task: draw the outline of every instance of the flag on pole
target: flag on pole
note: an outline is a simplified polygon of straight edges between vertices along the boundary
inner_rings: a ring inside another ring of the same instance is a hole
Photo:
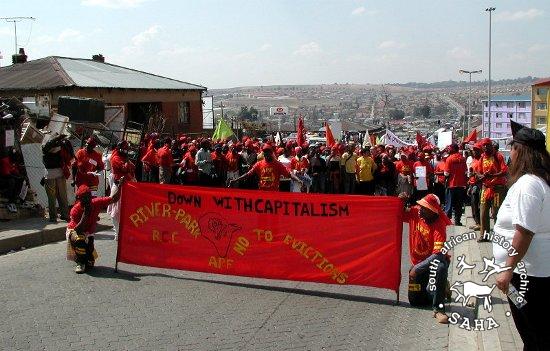
[[[372,145],[371,138],[369,134],[368,129],[365,132],[365,137],[364,135],[362,147],[364,148]]]
[[[428,142],[426,138],[423,136],[417,131],[416,136],[417,145],[419,150],[422,150],[424,146],[427,146]]]
[[[282,143],[282,137],[280,132],[278,131],[275,136],[274,141],[275,139],[275,144],[277,145],[281,145]]]
[[[465,143],[474,142],[478,141],[477,140],[477,131],[475,128],[464,140]]]
[[[331,147],[336,144],[336,142],[329,124],[326,122],[325,122],[326,140],[326,145],[329,147]]]
[[[297,142],[298,146],[302,146],[305,142],[305,130],[303,120],[301,115],[300,114],[299,118],[297,130]]]
[[[222,140],[228,138],[233,135],[235,134],[232,130],[223,119],[219,119],[217,126],[212,137],[213,140],[218,140],[218,139]]]

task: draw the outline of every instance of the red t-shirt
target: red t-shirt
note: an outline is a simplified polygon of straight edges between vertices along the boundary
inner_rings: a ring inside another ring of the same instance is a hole
[[[235,172],[239,170],[239,161],[241,157],[241,155],[237,153],[229,152],[225,157],[227,161],[227,171],[230,172]]]
[[[255,173],[259,178],[259,190],[275,191],[279,191],[279,181],[281,175],[286,178],[290,178],[290,174],[287,168],[280,162],[276,160],[269,162],[264,159],[254,164],[254,165],[248,174]]]
[[[412,174],[413,170],[413,163],[410,161],[404,161],[400,160],[395,162],[396,169],[398,172],[399,173],[403,175],[408,175]]]
[[[476,159],[474,158],[470,166],[472,171],[470,176],[468,182],[470,185],[474,185],[478,182],[477,181],[475,173],[481,172],[479,168],[480,166],[480,159]]]
[[[97,224],[99,213],[108,206],[111,202],[111,197],[99,197],[97,198],[93,198],[91,204],[91,211],[89,216],[86,222],[83,227],[83,232],[86,234],[91,234],[95,232]],[[70,212],[70,221],[66,227],[70,229],[74,229],[81,219],[84,212],[84,208],[79,200],[77,201],[72,208]]]
[[[8,176],[12,174],[17,174],[18,172],[16,166],[12,164],[11,160],[7,155],[6,157],[0,158],[0,176]]]
[[[507,172],[508,168],[502,154],[497,152],[495,155],[489,156],[483,154],[480,161],[479,169],[479,173],[484,174],[487,172],[494,174],[500,172]],[[497,185],[506,185],[507,181],[505,176],[501,176],[497,177],[486,177],[483,181],[483,185],[487,187],[491,187]]]
[[[452,153],[447,159],[445,163],[445,170],[449,175],[448,188],[459,187],[466,187],[466,179],[467,167],[466,162],[463,156],[459,153]]]
[[[84,184],[91,187],[97,187],[99,183],[99,177],[92,175],[86,173],[91,172],[99,171],[104,169],[104,165],[101,154],[95,151],[89,152],[84,148],[77,151],[75,155],[75,161],[77,166],[77,170],[75,182],[76,185],[79,186]]]
[[[129,182],[135,178],[135,167],[133,163],[122,156],[121,156],[117,150],[114,150],[111,157],[111,171],[113,175],[114,180],[117,181],[124,175]]]
[[[296,156],[291,159],[290,168],[291,170],[295,170],[299,172],[302,171],[307,170],[309,167],[309,160],[305,157],[302,156],[299,160]]]
[[[141,159],[141,161],[149,166],[158,166],[159,164],[158,160],[157,151],[154,147],[153,143],[151,141],[145,152],[145,153]]]
[[[420,263],[431,255],[440,252],[446,240],[446,224],[445,219],[440,216],[434,223],[428,224],[420,216],[420,210],[419,206],[413,206],[410,210],[404,214],[403,221],[409,223],[409,244],[410,258],[413,265]]]
[[[445,161],[439,161],[436,166],[435,169],[435,173],[440,173],[438,174],[437,175],[437,183],[444,184],[445,184],[445,178],[446,178],[444,174],[445,170]]]
[[[170,147],[168,145],[164,145],[162,148],[158,149],[157,154],[159,162],[158,162],[160,167],[165,167],[163,168],[171,167],[174,163]]]

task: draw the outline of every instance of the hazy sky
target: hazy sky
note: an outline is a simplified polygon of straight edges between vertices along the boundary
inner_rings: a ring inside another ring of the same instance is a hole
[[[297,0],[246,1],[234,0],[66,0],[48,1],[42,0],[8,1],[2,2],[1,16],[34,16],[37,20],[18,22],[18,44],[25,48],[30,60],[52,55],[86,58],[101,52],[108,62],[214,88],[250,85],[337,83],[382,83],[415,81],[424,82],[467,79],[458,73],[459,69],[484,69],[478,79],[487,79],[489,15],[483,10],[490,5],[497,8],[493,15],[493,55],[492,78],[497,79],[524,76],[550,76],[550,0],[496,0],[492,2],[469,0],[390,0],[368,1],[342,0],[323,1]],[[3,54],[2,65],[10,64],[14,46],[13,24],[0,21],[0,50]]]

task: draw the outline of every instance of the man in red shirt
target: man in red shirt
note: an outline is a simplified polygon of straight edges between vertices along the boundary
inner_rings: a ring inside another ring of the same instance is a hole
[[[412,177],[413,169],[413,163],[409,159],[409,153],[408,155],[404,149],[400,153],[400,160],[395,162],[395,167],[398,173],[397,188],[397,194],[406,193],[409,197],[412,195],[413,187],[413,181]]]
[[[415,200],[419,200],[430,192],[433,192],[432,181],[434,173],[434,169],[430,161],[430,153],[425,153],[419,152],[417,161],[413,163],[413,173],[415,173],[414,186],[414,191],[413,195]],[[418,190],[418,176],[416,175],[416,171],[417,167],[425,167],[426,171],[426,177],[427,189],[423,190]]]
[[[476,225],[471,226],[470,229],[476,230],[480,230],[480,203],[481,183],[478,178],[476,171],[480,167],[481,153],[481,147],[477,142],[473,147],[472,162],[468,171],[468,193],[470,198],[470,202],[472,211],[472,215]]]
[[[445,199],[446,185],[446,178],[444,173],[445,171],[445,163],[446,159],[443,159],[442,155],[440,152],[436,154],[436,161],[434,172],[435,177],[434,182],[433,193],[441,199]]]
[[[457,144],[451,144],[449,147],[450,154],[445,163],[445,175],[447,179],[447,186],[445,206],[445,210],[447,217],[452,218],[453,209],[455,216],[455,226],[462,226],[461,219],[463,211],[464,199],[466,192],[466,176],[467,170],[466,161],[459,151],[459,148]]]
[[[159,148],[157,152],[159,167],[159,184],[169,184],[171,180],[172,171],[172,167],[174,163],[171,148],[171,138],[165,138],[163,147]]]
[[[275,159],[272,148],[269,144],[265,144],[262,148],[264,159],[255,163],[251,169],[246,173],[235,179],[229,180],[229,186],[232,186],[233,184],[254,174],[258,176],[259,180],[259,184],[258,188],[261,190],[270,191],[279,191],[279,184],[280,176],[289,177],[301,184],[303,183],[297,176],[292,173],[280,162]]]
[[[92,198],[91,189],[86,185],[80,185],[75,193],[76,197],[76,201],[70,212],[70,219],[67,228],[66,235],[68,242],[67,258],[75,260],[77,264],[74,271],[79,274],[84,273],[86,269],[94,267],[96,255],[94,245],[94,235],[99,217],[99,213],[112,203],[117,202],[120,196],[120,187],[117,187],[113,194],[109,197],[102,197]],[[124,180],[123,176],[120,180],[121,184]]]
[[[507,181],[506,176],[508,168],[502,154],[495,151],[491,139],[485,138],[479,141],[483,149],[483,153],[479,162],[479,166],[476,171],[478,178],[483,183],[480,199],[480,233],[479,242],[491,241],[484,237],[484,233],[490,232],[490,222],[489,211],[492,206],[495,218],[501,205],[506,195],[506,185]]]
[[[75,183],[76,187],[83,185],[87,185],[92,192],[96,192],[99,184],[99,176],[98,172],[104,171],[104,165],[101,154],[94,150],[97,144],[94,137],[88,138],[84,147],[77,151],[75,155],[74,168]]]
[[[158,182],[158,173],[159,173],[158,169],[159,165],[158,160],[157,149],[155,148],[156,140],[152,138],[148,141],[147,147],[141,159],[143,168],[143,173],[142,180],[145,182],[150,182],[154,183]]]
[[[444,305],[448,272],[449,260],[447,256],[441,252],[446,238],[446,227],[452,223],[442,210],[440,202],[436,195],[429,194],[417,201],[417,205],[405,211],[403,221],[409,223],[409,246],[411,262],[413,266],[410,271],[409,275],[412,281],[427,283],[427,291],[432,297],[432,307],[434,312],[434,316],[440,324],[448,324],[448,317],[445,313]],[[435,272],[435,283],[429,281],[430,275],[430,271]],[[406,194],[401,193],[399,197],[406,200]]]

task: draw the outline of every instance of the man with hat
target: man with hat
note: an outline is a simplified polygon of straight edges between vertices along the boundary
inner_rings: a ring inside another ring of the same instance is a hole
[[[70,219],[67,226],[66,237],[68,242],[67,253],[67,259],[74,260],[77,264],[74,271],[79,274],[84,273],[86,269],[94,266],[97,255],[94,246],[94,235],[99,217],[99,213],[109,205],[118,201],[120,197],[120,187],[116,187],[112,195],[108,197],[102,197],[92,198],[91,190],[87,185],[83,184],[78,187],[76,194],[76,201],[70,212]],[[124,182],[124,177],[121,177],[120,183]]]
[[[492,206],[493,215],[496,216],[502,202],[506,195],[506,185],[507,181],[506,176],[508,168],[502,154],[495,151],[493,144],[490,138],[485,138],[480,141],[483,151],[480,161],[479,166],[476,171],[478,178],[483,183],[480,199],[480,236],[478,239],[479,242],[487,242],[490,240],[483,235],[490,232],[490,219],[489,212]]]
[[[446,290],[449,260],[447,256],[441,252],[446,238],[446,227],[452,223],[441,208],[441,204],[439,198],[431,192],[416,202],[418,204],[405,211],[403,221],[409,223],[409,247],[412,266],[409,273],[410,278],[418,282],[423,281],[428,281],[430,275],[430,271],[435,271],[435,283],[428,282],[427,287],[427,291],[432,297],[432,305],[434,316],[440,324],[448,324],[448,317],[445,312],[444,306]],[[402,193],[398,196],[405,201],[407,198],[407,194]]]
[[[101,154],[94,149],[97,145],[94,137],[91,137],[86,140],[84,147],[77,151],[75,155],[75,160],[73,164],[73,173],[75,181],[75,185],[77,188],[81,185],[87,185],[93,193],[97,191],[99,183],[99,175],[104,169],[104,165]]]
[[[235,183],[254,175],[256,175],[259,179],[258,187],[260,190],[273,191],[279,191],[279,182],[281,176],[293,179],[302,185],[303,184],[302,180],[292,173],[280,162],[275,159],[271,145],[267,144],[263,145],[262,150],[264,157],[261,161],[256,162],[248,172],[235,179],[231,179],[228,186],[231,187]]]

